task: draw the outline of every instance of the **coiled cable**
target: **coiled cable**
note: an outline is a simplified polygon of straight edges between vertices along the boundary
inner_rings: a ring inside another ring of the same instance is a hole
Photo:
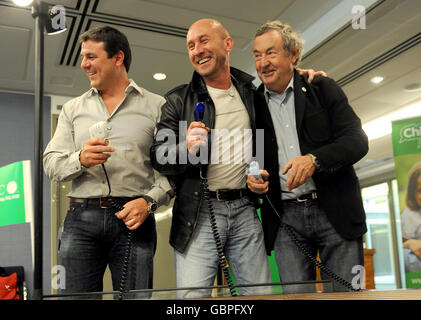
[[[281,218],[275,207],[272,203],[267,195],[265,195],[268,202],[278,217],[280,222],[280,227],[284,229],[290,238],[298,248],[301,253],[309,260],[315,265],[320,268],[320,270],[337,282],[343,286],[351,290],[356,292],[361,290],[360,288],[356,288],[349,282],[333,272],[329,268],[319,261],[310,253],[308,248],[301,241],[297,239],[296,235],[292,227],[282,222]]]
[[[219,264],[223,272],[225,278],[227,282],[231,296],[237,296],[237,292],[232,280],[229,274],[229,265],[224,253],[222,243],[217,227],[216,219],[213,205],[211,200],[210,195],[207,179],[201,175],[201,185],[202,193],[203,197],[207,203],[208,206],[210,222],[213,235],[215,242],[218,255]]]
[[[124,294],[127,290],[126,289],[126,284],[128,277],[128,268],[130,263],[131,253],[133,241],[133,236],[134,232],[132,230],[128,230],[127,239],[125,250],[125,253],[123,259],[123,265],[121,271],[121,275],[119,287],[118,300],[123,300]],[[116,201],[111,195],[111,187],[108,175],[104,165],[105,164],[101,164],[107,181],[108,187],[108,193],[106,197],[109,202],[111,203],[112,207],[119,211],[123,210],[125,208],[121,204]]]

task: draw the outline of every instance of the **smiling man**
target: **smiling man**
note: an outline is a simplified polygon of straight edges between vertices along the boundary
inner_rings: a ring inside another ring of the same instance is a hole
[[[265,234],[265,242],[269,253],[274,248],[280,276],[282,282],[291,282],[315,280],[316,274],[315,267],[280,226],[280,220],[294,230],[298,239],[315,258],[318,252],[322,262],[334,272],[350,284],[354,276],[352,267],[364,264],[363,257],[362,235],[366,232],[365,214],[362,202],[359,183],[352,165],[361,159],[368,151],[368,140],[361,126],[361,122],[348,103],[347,98],[339,86],[329,77],[317,77],[309,84],[304,76],[299,75],[296,70],[302,48],[302,39],[290,26],[274,20],[263,25],[256,31],[253,49],[256,70],[263,83],[259,89],[258,101],[260,108],[256,114],[257,127],[265,130],[265,170],[261,175],[268,181],[258,180],[249,174],[247,183],[250,189],[259,194],[267,193],[262,206],[262,217]],[[284,292],[297,292],[308,289],[304,286],[285,286]],[[349,286],[334,282],[332,287],[336,291],[350,290]],[[275,213],[268,199],[274,204],[277,213]],[[322,274],[323,279],[331,279],[326,274]]]
[[[246,162],[213,163],[200,165],[189,164],[163,164],[157,157],[157,151],[163,142],[156,138],[151,153],[153,166],[162,173],[168,175],[175,185],[176,193],[170,239],[171,244],[175,250],[175,262],[177,282],[177,287],[186,287],[209,286],[213,284],[218,268],[218,254],[210,223],[208,202],[204,199],[200,172],[207,177],[210,191],[210,201],[213,208],[222,246],[224,250],[237,284],[265,283],[270,280],[268,264],[264,246],[262,228],[255,211],[253,203],[246,188]],[[253,97],[255,89],[252,83],[253,77],[237,69],[230,67],[229,56],[233,46],[233,40],[220,22],[210,19],[202,19],[192,24],[188,31],[186,39],[188,55],[195,71],[190,83],[178,87],[167,93],[161,119],[157,126],[158,134],[161,129],[170,129],[177,134],[177,145],[173,146],[177,153],[183,148],[195,154],[200,151],[198,147],[207,147],[207,134],[210,129],[254,129],[254,112]],[[179,291],[179,297],[196,297],[210,296],[212,290],[192,291]],[[203,102],[205,106],[204,120],[200,122],[194,120],[194,110],[197,102]],[[187,136],[178,134],[179,121],[186,121],[188,125]],[[254,292],[254,288],[241,288],[239,294],[250,294]]]
[[[155,128],[164,99],[140,87],[128,77],[131,60],[130,46],[124,34],[110,26],[91,29],[80,36],[81,48],[81,67],[90,80],[91,90],[65,104],[60,114],[56,131],[44,153],[44,169],[49,178],[55,181],[72,181],[72,189],[70,193],[70,207],[65,219],[59,250],[59,263],[66,268],[66,287],[61,293],[97,292],[102,290],[104,272],[108,264],[111,271],[114,290],[119,290],[124,256],[129,230],[133,232],[132,258],[129,265],[128,284],[124,289],[139,289],[152,288],[153,270],[153,258],[156,246],[156,234],[154,212],[158,204],[168,204],[172,191],[167,179],[159,174],[154,177],[154,170],[149,164],[149,150],[152,143]],[[103,137],[90,136],[90,127],[103,123]],[[110,196],[125,209],[119,211],[110,200]],[[107,173],[102,169],[101,164],[105,165]]]

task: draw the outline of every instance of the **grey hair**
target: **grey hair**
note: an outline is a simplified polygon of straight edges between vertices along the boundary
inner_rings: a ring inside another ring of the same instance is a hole
[[[283,40],[283,45],[285,50],[289,56],[295,53],[298,48],[299,53],[298,57],[294,64],[296,67],[301,60],[301,54],[303,46],[304,41],[298,33],[294,31],[290,25],[282,23],[281,21],[268,21],[257,29],[255,33],[255,38],[264,34],[270,31],[274,30],[278,31],[281,35]]]

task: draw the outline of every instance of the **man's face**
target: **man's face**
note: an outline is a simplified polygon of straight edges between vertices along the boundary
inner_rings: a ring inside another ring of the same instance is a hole
[[[195,70],[204,78],[215,78],[224,68],[228,60],[229,52],[231,49],[230,44],[231,38],[227,37],[224,40],[224,35],[221,29],[206,21],[199,21],[191,26],[187,34],[187,47],[190,60]]]
[[[89,78],[91,87],[95,88],[100,91],[108,89],[112,84],[112,80],[115,73],[116,67],[116,60],[115,56],[110,58],[109,59],[107,53],[104,48],[104,43],[91,40],[87,40],[82,43],[81,48],[81,59],[82,57],[81,67],[88,77]]]
[[[253,51],[255,62],[255,67],[258,75],[261,80],[268,89],[275,92],[282,93],[291,78],[294,68],[294,64],[298,57],[298,51],[294,54],[289,56],[285,50],[283,44],[283,40],[281,34],[275,30],[271,30],[255,38],[253,46]]]

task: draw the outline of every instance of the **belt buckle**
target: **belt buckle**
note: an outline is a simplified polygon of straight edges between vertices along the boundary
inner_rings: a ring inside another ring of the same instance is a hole
[[[297,196],[296,201],[300,203],[303,202],[305,202],[309,199],[300,199],[300,197],[298,197]]]
[[[311,199],[312,200],[318,199],[317,198],[317,192],[311,192]],[[310,199],[300,199],[300,197],[298,197],[297,196],[296,201],[300,203],[303,202],[305,202],[309,200],[310,200]]]
[[[102,199],[104,198],[100,197],[99,200],[99,207],[103,209],[107,208],[107,206],[103,206],[103,203],[102,205],[103,201]]]
[[[217,189],[216,192],[216,197],[217,201],[222,201],[219,197],[219,189]]]

